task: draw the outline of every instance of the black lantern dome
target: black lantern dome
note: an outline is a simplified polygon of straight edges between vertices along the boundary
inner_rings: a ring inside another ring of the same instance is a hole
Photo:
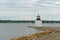
[[[40,20],[40,16],[38,15],[36,20]]]

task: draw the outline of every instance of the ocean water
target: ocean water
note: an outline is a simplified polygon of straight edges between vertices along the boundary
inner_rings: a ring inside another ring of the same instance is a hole
[[[9,40],[11,38],[23,35],[25,35],[37,32],[37,30],[32,28],[28,28],[27,26],[31,25],[31,26],[35,24],[33,23],[0,23],[0,40]]]
[[[28,26],[33,26],[35,24],[33,23],[0,23],[0,40],[10,40],[8,39],[12,38],[24,35],[35,33],[40,31],[42,30],[39,30],[27,27]],[[58,27],[60,26],[60,23],[47,23],[49,24],[45,23],[44,22],[43,26],[47,26]]]

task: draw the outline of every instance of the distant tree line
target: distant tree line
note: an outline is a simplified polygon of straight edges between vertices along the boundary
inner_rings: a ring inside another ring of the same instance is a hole
[[[34,23],[34,21],[30,21],[24,20],[0,20],[0,23]]]
[[[35,21],[33,20],[29,20],[31,21],[27,20],[0,20],[0,23],[35,23]],[[60,23],[60,21],[51,21],[43,20],[42,23]]]
[[[50,21],[44,20],[43,23],[60,23],[60,21]]]

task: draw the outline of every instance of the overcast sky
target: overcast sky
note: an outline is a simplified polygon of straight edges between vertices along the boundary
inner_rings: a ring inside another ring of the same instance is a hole
[[[34,20],[38,14],[41,16],[41,19],[46,20],[60,20],[60,0],[0,0],[0,20]]]

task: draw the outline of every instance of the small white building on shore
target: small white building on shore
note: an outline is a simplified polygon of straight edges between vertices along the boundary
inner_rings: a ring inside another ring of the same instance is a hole
[[[35,26],[40,27],[42,27],[42,21],[39,15],[38,15],[35,21]]]

